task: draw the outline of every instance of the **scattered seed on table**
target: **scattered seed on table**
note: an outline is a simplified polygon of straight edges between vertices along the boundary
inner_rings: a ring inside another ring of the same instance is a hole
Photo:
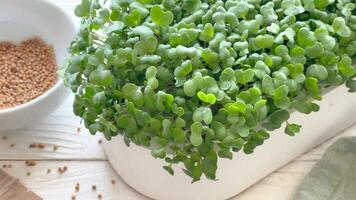
[[[75,192],[79,192],[80,188],[80,184],[78,182],[75,186]]]
[[[102,195],[100,193],[98,196],[98,199],[102,199]]]
[[[7,140],[7,136],[3,136],[2,138],[3,140]]]
[[[59,166],[58,171],[60,174],[64,174],[68,169],[68,167],[66,166],[62,167],[64,168],[60,167]]]
[[[30,176],[32,174],[29,172],[27,172],[27,176]]]
[[[76,131],[78,134],[81,132],[81,128],[79,126]]]
[[[116,181],[115,180],[111,180],[111,184],[114,185],[116,184]]]
[[[45,147],[45,145],[40,143],[32,143],[34,144],[30,144],[29,147],[29,148],[33,148],[44,149]]]
[[[13,144],[10,145],[11,149],[12,148],[16,146]]]
[[[98,140],[98,143],[101,144],[102,144],[102,140]]]
[[[59,167],[58,170],[59,173],[62,174],[64,173],[64,169],[61,167]]]
[[[51,169],[47,169],[47,174],[51,173]]]
[[[26,165],[31,167],[36,165],[36,162],[34,161],[29,160],[25,161],[25,163]]]
[[[3,164],[2,166],[3,168],[7,168],[7,165]]]
[[[76,200],[76,196],[72,196],[71,199],[72,200]]]
[[[58,146],[54,146],[53,149],[53,151],[57,151],[58,150]]]
[[[92,191],[96,191],[97,189],[96,185],[93,185],[92,187]]]

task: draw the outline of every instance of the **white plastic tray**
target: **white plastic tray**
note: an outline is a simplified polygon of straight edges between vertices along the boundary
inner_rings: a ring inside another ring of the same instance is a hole
[[[294,112],[291,116],[290,122],[297,123],[303,125],[302,131],[297,136],[291,137],[284,134],[284,128],[273,132],[270,139],[265,142],[265,144],[257,148],[253,154],[247,155],[241,152],[235,154],[233,160],[219,159],[218,171],[217,175],[218,181],[203,180],[193,184],[190,183],[190,178],[185,175],[179,167],[175,168],[175,175],[171,176],[161,168],[167,163],[161,160],[152,158],[150,151],[144,148],[132,145],[128,148],[124,143],[122,137],[116,137],[112,142],[105,142],[105,151],[113,167],[120,176],[132,187],[141,193],[157,200],[223,200],[233,196],[241,192],[264,177],[287,163],[293,159],[338,133],[356,121],[356,94],[348,93],[345,87],[341,86],[325,94],[322,101],[318,102],[321,108],[319,112],[306,115],[300,113]]]

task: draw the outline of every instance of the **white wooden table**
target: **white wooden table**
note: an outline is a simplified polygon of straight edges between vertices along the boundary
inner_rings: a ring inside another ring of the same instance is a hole
[[[0,167],[11,165],[11,168],[4,168],[9,174],[20,179],[26,186],[38,194],[46,200],[71,200],[73,195],[78,200],[93,200],[98,199],[98,195],[102,195],[102,199],[109,200],[144,200],[148,198],[139,194],[124,183],[115,173],[107,161],[100,143],[100,136],[91,136],[85,128],[80,125],[80,120],[73,116],[71,105],[72,98],[69,98],[60,109],[45,119],[29,128],[20,131],[4,132],[0,133]],[[356,136],[356,124],[346,130],[338,136],[297,159],[268,176],[264,179],[241,194],[231,199],[234,200],[254,200],[258,199],[269,200],[287,200],[292,198],[304,176],[321,157],[328,146],[339,137],[350,136]],[[71,13],[79,0],[53,0]],[[29,146],[35,143],[44,144],[44,148],[30,148]],[[25,162],[27,160],[35,161],[36,166],[27,166]],[[63,174],[57,173],[60,167],[67,167],[67,171]],[[79,192],[76,192],[76,184],[80,184]],[[93,191],[92,186],[95,185],[97,189]],[[114,179],[115,184],[111,183]]]

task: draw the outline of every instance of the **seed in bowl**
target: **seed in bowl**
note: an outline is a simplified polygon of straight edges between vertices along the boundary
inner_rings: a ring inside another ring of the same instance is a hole
[[[53,87],[57,80],[56,69],[57,71],[54,50],[39,38],[34,38],[25,41],[18,45],[7,42],[0,42],[0,109],[5,109],[17,106],[23,104],[36,98],[41,95],[52,87]]]

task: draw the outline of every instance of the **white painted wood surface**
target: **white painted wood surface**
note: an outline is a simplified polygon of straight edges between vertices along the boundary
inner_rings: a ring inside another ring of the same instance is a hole
[[[139,194],[125,184],[114,172],[108,163],[103,152],[103,147],[99,144],[100,136],[90,136],[87,130],[80,126],[80,121],[71,113],[71,105],[72,97],[66,101],[62,107],[50,116],[29,128],[20,131],[4,132],[0,133],[0,168],[4,165],[10,165],[13,167],[3,169],[10,174],[18,178],[27,186],[46,200],[70,200],[74,194],[77,200],[97,200],[100,193],[105,200],[146,200],[147,198]],[[338,136],[297,159],[268,176],[264,179],[241,194],[230,200],[288,200],[292,198],[300,183],[312,167],[322,156],[326,148],[334,142],[338,137],[352,136],[356,136],[356,124],[346,130]],[[80,0],[52,0],[62,6],[71,14],[75,6]],[[32,143],[40,143],[45,145],[44,149],[28,148]],[[30,167],[25,164],[25,160],[34,160],[37,164],[34,166]],[[63,175],[57,172],[58,168],[67,166],[68,170]],[[75,192],[75,184],[80,183],[80,188],[79,192]],[[92,185],[96,185],[98,191],[92,191]],[[59,147],[56,151],[52,148]],[[115,184],[110,183],[115,179]],[[81,131],[77,132],[79,126]],[[52,171],[48,174],[48,169]],[[1,139],[5,136],[6,140]]]

